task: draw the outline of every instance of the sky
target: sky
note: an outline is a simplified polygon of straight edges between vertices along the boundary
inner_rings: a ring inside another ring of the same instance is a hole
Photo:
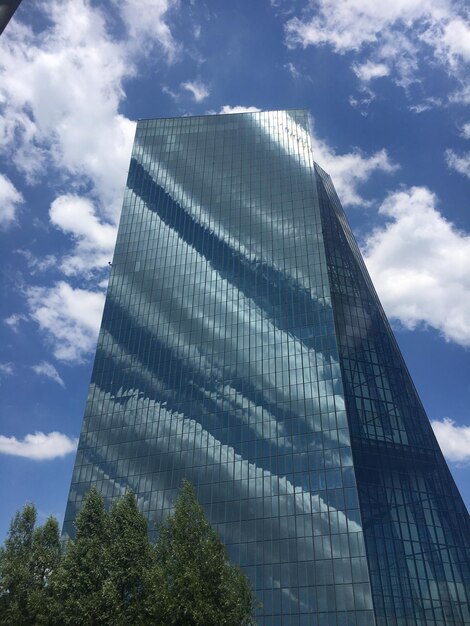
[[[399,0],[384,3],[371,0],[236,0],[232,2],[160,0],[24,0],[0,39],[0,394],[0,541],[5,537],[11,517],[28,502],[35,502],[41,523],[52,513],[62,522],[88,388],[136,122],[142,118],[304,108],[311,113],[313,157],[331,175],[405,359],[464,501],[470,506],[470,80],[470,13],[464,2],[445,0]]]

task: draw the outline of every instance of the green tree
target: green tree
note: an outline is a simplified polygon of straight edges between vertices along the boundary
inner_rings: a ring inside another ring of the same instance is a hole
[[[76,519],[76,538],[68,542],[65,554],[56,573],[51,579],[51,585],[53,600],[50,613],[50,623],[59,625],[88,626],[99,624],[113,624],[113,614],[115,610],[112,594],[107,583],[109,578],[108,567],[108,559],[110,543],[110,527],[108,514],[105,510],[101,494],[93,487],[84,499],[83,505]]]
[[[185,479],[175,506],[175,511],[159,529],[159,536],[155,547],[157,560],[154,569],[154,582],[155,594],[149,607],[149,617],[154,606],[162,618],[160,623],[170,626],[238,626],[255,624],[254,613],[257,603],[247,578],[240,569],[229,562],[225,548],[219,536],[208,522],[189,482]]]
[[[60,549],[58,521],[51,516],[42,527],[35,528],[37,514],[34,505],[28,504],[13,518],[5,545],[0,550],[0,624],[12,626],[24,626],[42,624],[46,613],[50,591],[49,582],[60,561]]]
[[[110,527],[111,535],[109,559],[109,589],[115,599],[114,603],[117,608],[114,618],[114,624],[119,625],[146,623],[145,605],[149,586],[149,574],[154,562],[154,552],[148,536],[147,520],[139,510],[136,499],[133,493],[129,491],[113,505],[110,514]]]
[[[31,551],[31,569],[33,584],[30,590],[29,601],[30,613],[35,616],[35,625],[49,624],[49,609],[52,599],[50,582],[58,568],[60,564],[61,556],[60,534],[58,521],[51,515],[47,520],[44,525],[34,530]]]
[[[6,541],[0,552],[0,623],[7,625],[23,625],[34,624],[34,615],[30,615],[28,610],[29,604],[29,595],[33,582],[30,557],[33,540],[34,528],[37,516],[36,509],[32,504],[27,504],[21,512],[17,512],[11,523]]]
[[[147,623],[145,611],[149,576],[154,559],[153,549],[148,537],[146,519],[138,508],[135,496],[130,491],[116,501],[109,513],[105,510],[102,497],[95,488],[88,492],[76,521],[76,538],[68,542],[65,555],[55,577],[51,582],[53,593],[53,605],[51,623],[59,625],[87,626],[96,625],[124,626],[128,624],[138,625]]]

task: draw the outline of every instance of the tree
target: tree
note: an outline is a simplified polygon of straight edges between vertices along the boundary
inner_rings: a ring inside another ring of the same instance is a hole
[[[35,617],[35,624],[38,626],[44,624],[49,624],[48,619],[49,609],[52,598],[52,592],[50,582],[60,564],[61,556],[60,534],[58,521],[51,515],[42,527],[34,529],[31,551],[31,569],[33,584],[29,596],[30,611]]]
[[[147,521],[138,508],[135,496],[130,491],[116,501],[109,513],[105,510],[102,497],[95,488],[88,492],[76,521],[76,538],[68,543],[65,555],[52,583],[54,604],[52,623],[77,626],[106,625],[119,626],[144,624],[148,573],[152,567],[154,555],[147,531]]]
[[[31,504],[27,504],[21,512],[17,512],[10,525],[9,533],[0,553],[0,623],[7,625],[20,624],[25,625],[34,624],[34,616],[29,614],[29,595],[33,582],[30,557],[37,514],[35,507]]]
[[[148,574],[154,563],[154,552],[148,536],[147,520],[138,508],[136,498],[130,490],[113,505],[110,514],[110,526],[111,536],[109,560],[109,579],[110,589],[114,596],[117,609],[114,619],[114,624],[145,624],[145,606],[150,583]]]
[[[28,503],[22,511],[17,513],[12,521],[5,546],[0,549],[0,624],[12,626],[24,626],[48,623],[44,620],[50,595],[49,581],[57,567],[60,559],[59,527],[56,518],[50,517],[42,527],[35,528],[37,514],[34,506]]]
[[[154,568],[154,576],[156,597],[152,597],[152,606],[148,609],[151,616],[152,607],[156,607],[163,619],[162,623],[169,626],[237,626],[255,624],[254,613],[257,604],[248,579],[240,569],[229,562],[225,548],[219,536],[208,522],[189,482],[184,480],[175,508],[175,511],[159,529],[159,535],[156,545],[156,564]]]
[[[65,554],[55,575],[51,580],[53,600],[51,607],[51,624],[86,626],[97,624],[113,624],[114,602],[106,584],[108,580],[108,560],[110,541],[110,528],[108,515],[104,508],[102,495],[93,487],[84,499],[83,505],[76,519],[76,538],[68,542]]]

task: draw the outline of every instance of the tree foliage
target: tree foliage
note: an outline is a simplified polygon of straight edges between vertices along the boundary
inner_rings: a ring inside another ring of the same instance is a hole
[[[36,512],[34,506],[28,505],[13,518],[5,544],[0,550],[0,626],[97,626],[153,625],[170,626],[233,626],[254,624],[255,598],[247,579],[240,569],[229,562],[223,543],[206,518],[189,483],[184,481],[174,512],[160,528],[157,542],[153,547],[148,538],[147,521],[138,508],[135,496],[130,491],[116,501],[109,512],[105,509],[102,497],[96,489],[90,489],[76,518],[76,537],[67,543],[65,551],[61,553],[58,523],[50,517],[42,527],[35,528]]]
[[[51,516],[47,520],[43,526],[35,529],[33,535],[31,554],[31,568],[33,579],[33,585],[29,592],[29,604],[31,613],[35,616],[35,623],[37,626],[50,624],[49,616],[52,599],[50,582],[59,566],[61,558],[60,532],[57,520]]]
[[[96,624],[111,624],[113,611],[112,602],[107,589],[108,573],[108,559],[110,539],[110,533],[108,516],[104,508],[102,496],[96,489],[91,488],[76,519],[76,538],[68,543],[66,551],[56,572],[51,581],[53,593],[52,619],[53,623],[77,626]]]
[[[35,528],[37,513],[34,505],[28,504],[12,520],[7,538],[0,551],[0,624],[25,626],[45,623],[44,616],[46,612],[49,595],[49,581],[60,561],[60,550],[59,529],[57,521],[51,516],[42,527]]]
[[[128,492],[124,497],[116,502],[110,512],[111,548],[109,556],[109,583],[116,601],[116,611],[114,617],[114,624],[145,624],[145,606],[150,587],[150,574],[155,560],[153,548],[148,539],[147,521],[138,508],[136,499],[132,493]]]
[[[248,581],[240,569],[229,562],[225,548],[219,536],[209,523],[199,503],[189,482],[185,480],[176,503],[175,511],[159,529],[159,538],[156,545],[156,575],[160,589],[161,607],[165,624],[177,626],[236,626],[242,624],[254,624],[253,614],[255,607],[255,599]]]

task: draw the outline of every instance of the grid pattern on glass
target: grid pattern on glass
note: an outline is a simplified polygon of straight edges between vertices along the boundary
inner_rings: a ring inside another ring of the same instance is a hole
[[[329,176],[316,165],[317,183],[324,234],[330,284],[354,459],[376,618],[378,626],[470,624],[469,602],[470,580],[470,530],[469,517],[440,451],[369,277]]]
[[[138,123],[111,276],[64,526],[65,533],[73,535],[73,520],[87,490],[94,484],[110,500],[131,486],[150,521],[159,520],[171,511],[182,477],[190,479],[209,518],[221,534],[232,558],[246,570],[262,603],[258,624],[338,626],[373,626],[374,621],[369,580],[330,297],[329,282],[308,129],[306,111],[276,112],[145,121]]]

